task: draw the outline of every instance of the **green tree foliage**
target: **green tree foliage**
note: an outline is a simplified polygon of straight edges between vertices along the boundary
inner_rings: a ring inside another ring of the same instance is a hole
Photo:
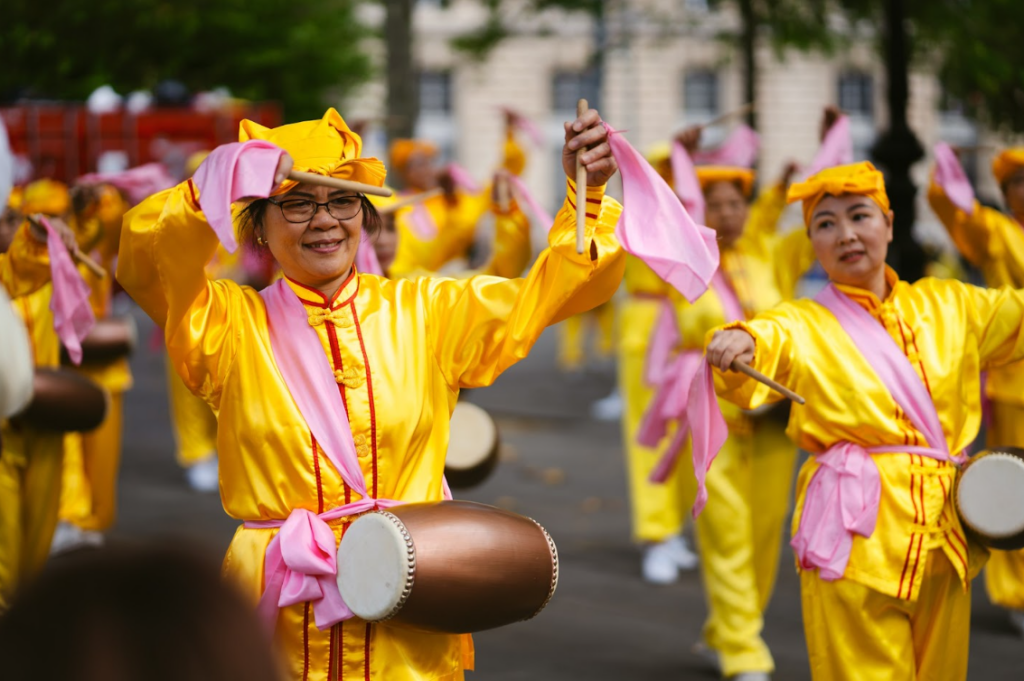
[[[365,30],[355,19],[355,0],[49,0],[4,0],[0,21],[0,95],[8,98],[17,95],[81,100],[99,85],[110,84],[119,92],[152,87],[164,78],[178,80],[194,91],[226,85],[239,98],[282,100],[288,119],[322,115],[328,92],[336,96],[371,77],[371,62],[359,45]]]

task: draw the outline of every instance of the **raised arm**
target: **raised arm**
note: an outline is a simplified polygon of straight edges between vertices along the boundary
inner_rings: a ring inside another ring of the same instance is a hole
[[[204,269],[215,253],[219,242],[200,210],[197,191],[190,180],[148,198],[126,214],[122,231],[117,278],[127,292],[164,331],[168,351],[178,372],[190,388],[202,394],[210,392],[220,379],[223,367],[230,359],[234,349],[231,316],[243,300],[239,287],[231,282],[208,280]]]
[[[997,210],[985,207],[976,201],[970,214],[957,207],[938,184],[933,181],[929,188],[928,197],[931,207],[946,228],[961,254],[972,264],[986,271],[986,276],[991,277],[990,267],[994,266],[1006,273],[1007,281],[989,281],[996,285],[1024,286],[1024,228],[1013,219]]]
[[[976,287],[955,282],[966,293],[968,318],[973,332],[977,337],[982,369],[986,370],[1024,359],[1024,291],[1005,287],[996,289]]]

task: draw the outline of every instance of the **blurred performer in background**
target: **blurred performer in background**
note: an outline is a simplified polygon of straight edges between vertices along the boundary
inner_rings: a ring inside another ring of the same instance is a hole
[[[832,282],[816,299],[784,303],[747,321],[733,322],[715,332],[706,349],[720,396],[747,410],[781,398],[762,385],[727,370],[735,361],[747,363],[807,398],[806,405],[793,405],[787,433],[814,456],[803,465],[798,478],[793,544],[800,569],[803,620],[814,681],[894,679],[900,681],[961,681],[966,678],[970,621],[970,582],[983,566],[987,551],[965,535],[951,497],[959,468],[953,460],[975,439],[980,423],[980,371],[1024,358],[1024,293],[1011,289],[982,289],[951,280],[924,279],[909,285],[885,264],[893,220],[882,174],[867,162],[827,169],[790,188],[789,201],[801,201],[813,250]],[[702,448],[693,459],[705,471],[714,453]]]
[[[983,273],[987,286],[1024,288],[1024,147],[1003,150],[993,161],[993,173],[1001,189],[1008,214],[981,205],[974,197],[969,185],[958,184],[966,193],[957,194],[955,179],[948,180],[937,168],[928,195],[932,208],[945,226],[961,254]],[[987,433],[987,448],[1005,446],[1024,447],[1024,361],[989,371],[983,388],[991,406],[991,421]],[[1013,623],[1020,633],[1024,635],[1024,549],[1015,552],[993,551],[985,571],[986,590],[993,603],[1007,609]],[[943,161],[960,166],[950,152]],[[961,169],[958,175],[966,183],[966,176]],[[951,185],[948,190],[940,180],[945,180]]]

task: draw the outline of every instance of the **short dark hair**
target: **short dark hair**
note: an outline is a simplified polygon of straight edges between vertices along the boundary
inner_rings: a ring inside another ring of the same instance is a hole
[[[239,241],[252,250],[258,252],[266,252],[267,246],[258,244],[257,236],[263,232],[266,211],[273,204],[267,199],[255,199],[237,215]],[[361,212],[363,219],[363,230],[369,235],[374,235],[381,229],[382,219],[378,211],[365,195],[360,194]]]

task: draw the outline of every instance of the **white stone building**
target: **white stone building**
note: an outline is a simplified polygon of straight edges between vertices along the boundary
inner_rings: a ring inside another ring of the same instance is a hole
[[[536,121],[545,130],[547,149],[533,149],[525,178],[546,206],[557,207],[563,191],[559,158],[563,122],[573,117],[576,99],[586,96],[616,128],[627,130],[629,139],[640,151],[667,139],[685,125],[703,122],[743,104],[740,66],[737,55],[717,37],[722,31],[734,31],[738,22],[732,14],[708,12],[705,0],[609,0],[605,26],[599,27],[588,15],[549,11],[538,14],[509,9],[506,19],[512,35],[478,63],[452,49],[450,40],[483,24],[487,12],[478,0],[451,0],[445,8],[438,0],[420,0],[415,10],[415,54],[421,68],[421,115],[416,132],[440,143],[448,155],[482,178],[497,164],[503,123],[498,106],[510,106]],[[817,148],[819,123],[823,106],[836,103],[851,116],[856,151],[862,159],[886,121],[884,70],[870,44],[830,57],[793,51],[780,57],[766,44],[758,55],[760,75],[756,99],[762,145],[758,169],[762,177],[774,180],[787,160],[809,162]],[[967,171],[979,179],[979,195],[988,200],[999,196],[988,167],[998,141],[983,133],[943,96],[941,85],[933,74],[916,70],[911,76],[910,124],[928,150],[939,140],[962,145],[993,145],[966,159]],[[349,117],[372,117],[384,115],[384,85],[379,82],[367,86],[344,105]],[[919,221],[923,236],[941,241],[944,237],[921,194]],[[383,155],[383,132],[378,130],[367,139],[369,149]],[[927,180],[929,165],[924,161],[914,169],[920,186]],[[710,144],[728,134],[728,127],[708,130]],[[376,23],[383,19],[379,7],[367,8],[367,20]],[[595,58],[603,28],[602,59]]]

